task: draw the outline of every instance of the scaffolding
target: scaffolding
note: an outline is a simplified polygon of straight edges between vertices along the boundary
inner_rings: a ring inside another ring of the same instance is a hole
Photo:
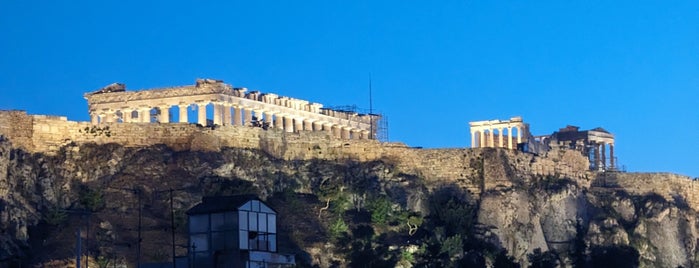
[[[359,114],[370,115],[376,120],[372,120],[372,128],[376,131],[371,131],[375,133],[375,136],[371,138],[383,142],[389,142],[388,121],[386,116],[379,112],[357,107],[357,105],[340,105],[338,106],[331,106],[326,109],[343,112],[354,113]]]

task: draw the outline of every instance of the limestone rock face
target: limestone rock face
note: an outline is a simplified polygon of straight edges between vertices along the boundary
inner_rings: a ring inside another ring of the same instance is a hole
[[[527,255],[532,253],[536,248],[545,251],[552,250],[560,252],[565,252],[571,249],[572,243],[578,232],[579,226],[586,224],[587,216],[587,204],[585,196],[575,184],[567,184],[561,189],[545,191],[541,190],[529,191],[518,189],[492,192],[485,194],[482,198],[478,215],[478,223],[498,237],[499,244],[521,263],[526,263]]]
[[[172,188],[177,255],[186,254],[186,210],[201,200],[203,195],[255,193],[270,200],[280,211],[281,244],[299,254],[297,258],[322,267],[343,266],[340,246],[329,242],[325,223],[318,220],[338,208],[321,209],[333,194],[347,192],[346,210],[356,211],[365,206],[369,196],[382,196],[390,199],[393,209],[403,209],[427,218],[429,197],[441,185],[450,184],[469,194],[475,209],[475,237],[503,250],[521,264],[527,265],[529,256],[539,250],[543,252],[555,252],[559,264],[569,267],[581,260],[613,247],[629,247],[637,252],[640,265],[646,267],[692,267],[698,264],[699,219],[696,211],[671,192],[642,191],[625,185],[632,185],[633,174],[625,174],[615,183],[610,179],[604,180],[605,187],[596,186],[588,173],[574,178],[538,174],[544,169],[565,170],[556,166],[544,166],[531,156],[504,150],[453,151],[448,158],[431,157],[419,158],[436,164],[412,163],[391,159],[368,161],[341,159],[284,160],[276,158],[261,150],[222,147],[203,135],[193,150],[175,150],[164,145],[141,147],[125,147],[115,144],[66,144],[55,154],[27,153],[0,136],[0,263],[25,260],[45,261],[70,258],[74,247],[76,229],[85,230],[90,222],[90,251],[93,256],[115,256],[115,262],[133,264],[138,243],[138,215],[142,213],[143,261],[166,261],[170,255],[170,192]],[[416,155],[439,155],[436,151],[407,151]],[[569,164],[577,161],[574,156],[562,151],[558,158],[570,158]],[[386,248],[419,248],[415,245],[386,245]],[[284,199],[287,191],[301,197],[291,200]],[[353,217],[361,220],[370,216],[352,212]],[[439,165],[459,166],[463,169],[443,168]],[[643,179],[651,182],[654,177],[643,174]],[[435,230],[419,229],[419,233],[429,233]],[[79,212],[92,211],[89,217]],[[541,164],[542,169],[527,168]],[[484,254],[468,252],[476,257]]]

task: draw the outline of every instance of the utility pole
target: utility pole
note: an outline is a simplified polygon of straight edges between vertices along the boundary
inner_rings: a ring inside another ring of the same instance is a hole
[[[170,187],[170,200],[171,220],[171,228],[172,248],[172,268],[176,268],[175,241],[175,217],[173,201],[173,194],[174,190]]]
[[[81,246],[82,241],[81,236],[81,232],[80,227],[78,227],[76,233],[77,242],[76,245],[76,268],[80,268],[81,266],[82,244]]]
[[[85,268],[89,268],[89,242],[90,224],[91,212],[88,211],[87,213],[86,236],[86,243],[85,241],[86,246],[85,251],[86,249],[86,263]]]
[[[82,239],[81,233],[82,224],[80,224],[76,230],[76,268],[81,268],[82,252],[83,254]],[[80,215],[80,222],[82,223],[83,216],[87,216],[88,220],[86,230],[88,236],[86,237],[89,241],[89,220],[92,212],[85,210],[78,210],[62,209],[61,211],[68,213],[76,214]],[[89,247],[89,242],[86,241],[86,249],[88,245]],[[89,250],[86,252],[89,260]],[[87,263],[85,268],[88,268]]]
[[[134,191],[138,196],[138,234],[137,255],[137,267],[141,267],[141,254],[142,232],[142,205],[141,194],[139,190],[134,186]]]

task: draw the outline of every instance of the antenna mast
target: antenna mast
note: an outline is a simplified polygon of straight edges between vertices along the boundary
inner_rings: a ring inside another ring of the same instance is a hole
[[[372,89],[372,80],[371,71],[369,74],[369,108],[370,128],[370,135],[371,135],[370,139],[375,139],[374,134],[374,127],[373,108]]]

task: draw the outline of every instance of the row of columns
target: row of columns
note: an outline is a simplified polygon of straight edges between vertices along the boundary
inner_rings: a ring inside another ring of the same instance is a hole
[[[251,126],[253,121],[253,116],[256,116],[258,121],[270,128],[280,129],[286,132],[313,131],[325,131],[337,138],[346,139],[369,139],[370,135],[369,130],[363,130],[328,122],[310,119],[288,114],[262,110],[255,110],[225,103],[213,103],[213,124],[218,125]],[[103,111],[103,114],[91,113],[91,120],[93,124],[98,124],[103,122],[146,123],[151,123],[151,107],[142,107],[140,108],[125,108],[118,110]],[[194,103],[197,107],[197,114],[196,123],[202,125],[207,125],[207,117],[206,108],[209,103]],[[158,107],[159,113],[156,121],[162,123],[170,123],[170,106],[164,105]],[[189,104],[179,104],[179,123],[189,123],[189,118],[188,109],[191,105]]]
[[[516,147],[516,144],[513,145],[514,140],[512,133],[514,128],[517,132],[516,142],[517,144],[522,142],[522,128],[517,126],[513,127],[492,128],[476,130],[472,129],[471,132],[471,148],[486,147],[496,147],[505,148],[504,137],[506,137],[507,141],[506,148],[513,149]],[[494,130],[497,129],[498,133],[497,146],[495,143],[495,137]],[[507,131],[507,136],[504,135],[505,128]]]
[[[591,162],[594,166],[591,168],[598,170],[614,170],[615,168],[614,147],[614,143],[598,142],[591,142],[592,157]],[[606,149],[607,145],[609,148],[609,160],[607,161],[606,153]]]

